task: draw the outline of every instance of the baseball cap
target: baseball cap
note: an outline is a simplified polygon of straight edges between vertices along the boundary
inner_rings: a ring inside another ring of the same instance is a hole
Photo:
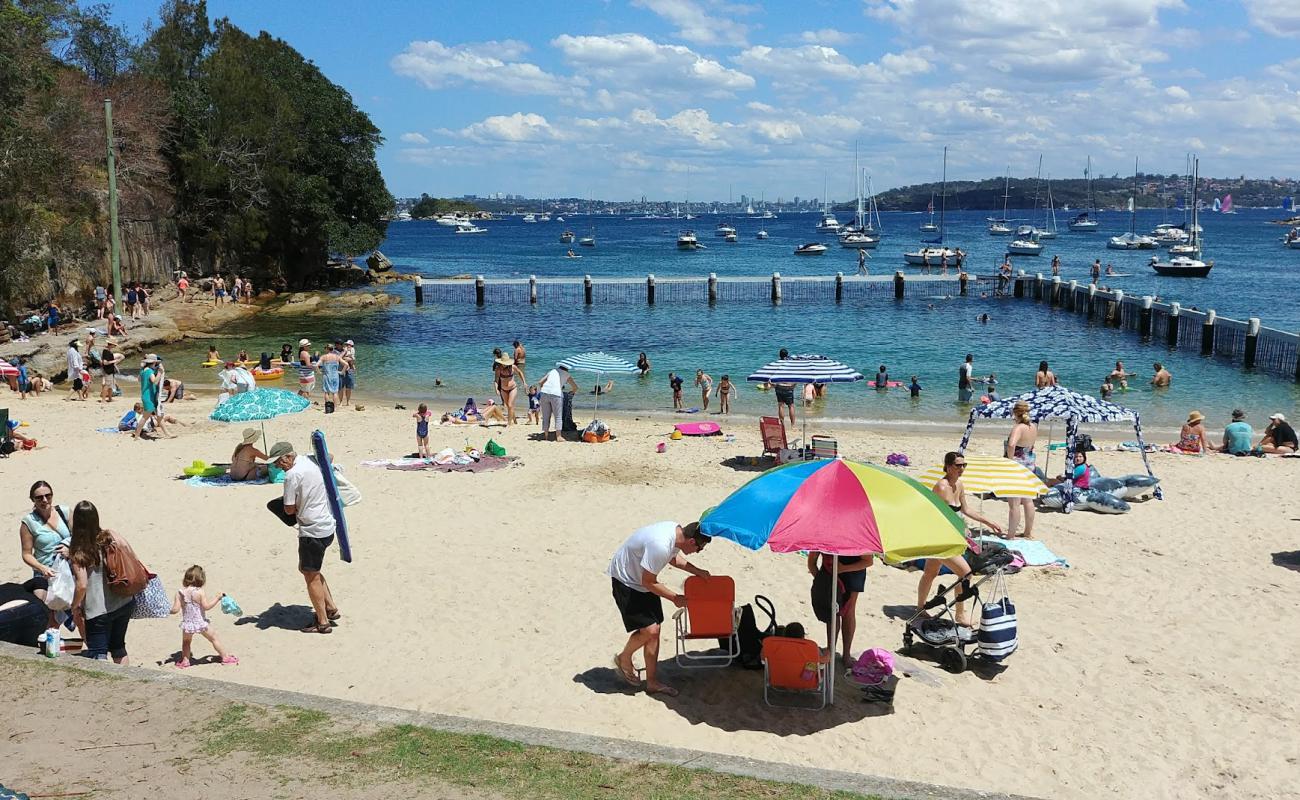
[[[285,441],[281,441],[274,444],[271,448],[268,454],[268,459],[274,461],[286,455],[295,454],[295,450],[293,445]]]
[[[1285,422],[1286,420],[1285,416],[1281,413],[1276,413],[1271,415],[1270,415],[1269,419],[1275,421],[1281,422]]]

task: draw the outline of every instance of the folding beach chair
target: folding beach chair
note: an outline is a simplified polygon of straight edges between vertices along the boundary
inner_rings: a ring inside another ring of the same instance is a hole
[[[820,662],[820,651],[816,642],[808,639],[796,639],[778,636],[769,636],[763,640],[761,656],[764,667],[764,701],[768,706],[799,708],[807,710],[819,710],[825,707],[827,700],[827,682],[826,665]],[[802,703],[773,703],[773,695],[782,694],[816,698],[816,706]]]
[[[728,666],[739,654],[734,605],[735,593],[734,580],[726,576],[711,576],[707,578],[692,576],[685,580],[684,588],[687,604],[685,608],[678,609],[674,615],[676,631],[676,663],[683,668]],[[726,641],[727,645],[723,653],[688,652],[685,645],[692,640]]]
[[[836,439],[827,436],[813,435],[811,439],[810,459],[834,459],[838,457],[838,444]]]
[[[765,416],[760,418],[759,424],[763,445],[763,455],[771,455],[779,457],[780,453],[788,447],[785,431],[782,420],[778,417]]]

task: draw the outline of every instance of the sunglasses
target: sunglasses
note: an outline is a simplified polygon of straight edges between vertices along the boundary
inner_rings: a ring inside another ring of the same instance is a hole
[[[965,469],[968,465],[964,462],[955,462],[952,466],[959,469]]]
[[[48,500],[52,498],[52,493],[45,493],[39,494],[32,495],[32,500],[37,501]]]

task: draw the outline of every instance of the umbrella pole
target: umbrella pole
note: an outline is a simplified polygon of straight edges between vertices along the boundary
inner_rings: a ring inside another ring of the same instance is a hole
[[[1054,421],[1049,421],[1048,444],[1044,467],[1044,475],[1050,475],[1050,462],[1051,454],[1052,434],[1054,426]]]
[[[827,704],[833,704],[834,696],[835,675],[839,667],[839,660],[837,656],[837,648],[840,626],[840,607],[838,603],[838,555],[833,555],[833,564],[832,581],[830,586],[831,600],[833,611],[829,648],[830,662],[827,669]]]

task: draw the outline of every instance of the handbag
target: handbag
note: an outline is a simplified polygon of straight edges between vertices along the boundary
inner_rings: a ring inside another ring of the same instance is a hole
[[[75,593],[76,584],[67,559],[57,558],[53,568],[55,572],[54,576],[49,579],[46,593],[45,606],[52,611],[62,611],[70,609]]]
[[[982,604],[980,626],[978,634],[978,651],[984,658],[994,661],[1001,661],[1012,654],[1018,647],[1017,612],[1014,604],[1006,593],[1005,576],[1000,573],[995,577],[991,596],[998,598]]]
[[[151,619],[164,618],[170,615],[172,605],[169,599],[161,578],[156,575],[151,575],[143,589],[135,595],[136,606],[132,613],[132,619]]]

